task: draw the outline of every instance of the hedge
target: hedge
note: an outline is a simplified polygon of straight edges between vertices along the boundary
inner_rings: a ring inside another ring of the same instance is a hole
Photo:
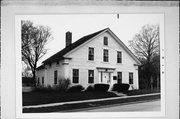
[[[90,85],[86,88],[85,92],[93,92],[94,91],[94,87],[91,85]]]
[[[110,86],[109,84],[95,84],[94,87],[95,92],[96,91],[107,92]]]
[[[67,92],[71,93],[72,92],[80,92],[85,89],[84,88],[83,86],[79,84],[80,85],[75,85],[68,88],[67,91]]]
[[[127,92],[130,86],[129,84],[114,84],[113,87],[112,91],[113,89],[113,91],[122,92]]]

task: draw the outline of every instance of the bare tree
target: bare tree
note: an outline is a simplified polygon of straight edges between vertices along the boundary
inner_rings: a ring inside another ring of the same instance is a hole
[[[35,26],[34,27],[33,22],[29,21],[23,21],[22,19],[21,24],[21,30],[22,50],[22,61],[24,61],[31,69],[33,76],[34,81],[36,77],[36,72],[37,62],[40,58],[46,54],[47,50],[46,48],[45,50],[45,46],[47,42],[51,37],[51,35],[50,28],[48,27],[37,25],[39,26]]]
[[[144,76],[146,80],[145,81],[147,85],[147,86],[152,87],[153,80],[152,79],[153,74],[155,74],[155,71],[157,75],[159,71],[157,66],[156,68],[157,62],[159,65],[159,60],[156,59],[159,58],[159,47],[160,49],[159,42],[159,25],[144,25],[139,33],[136,34],[133,39],[129,41],[130,46],[134,52],[137,57],[138,57],[142,64],[142,66],[140,66],[140,73]],[[157,70],[153,70],[156,69],[158,69]]]

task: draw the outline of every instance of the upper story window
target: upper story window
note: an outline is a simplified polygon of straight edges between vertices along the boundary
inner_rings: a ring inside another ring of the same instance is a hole
[[[103,51],[103,60],[104,62],[108,62],[108,51],[109,50],[105,49]]]
[[[129,84],[133,84],[133,73],[131,71],[129,74]]]
[[[94,70],[88,70],[88,83],[94,83]]]
[[[54,84],[57,84],[57,79],[58,73],[56,69],[54,72]]]
[[[79,69],[73,69],[73,83],[79,83]]]
[[[104,37],[104,45],[108,45],[108,37]]]
[[[88,60],[92,60],[93,62],[94,58],[94,48],[90,47],[89,46],[88,59]]]
[[[122,63],[122,52],[118,51],[117,54],[117,63]]]

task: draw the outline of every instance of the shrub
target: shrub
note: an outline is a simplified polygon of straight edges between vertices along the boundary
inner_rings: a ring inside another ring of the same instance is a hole
[[[90,85],[86,88],[85,92],[93,92],[94,91],[94,87],[91,85]]]
[[[109,88],[109,84],[95,84],[94,87],[95,92],[96,91],[107,92]]]
[[[43,86],[43,85],[39,85],[35,87],[33,91],[41,92],[45,92],[46,91],[46,87]]]
[[[70,79],[60,79],[59,82],[59,90],[62,91],[66,91],[68,88],[70,84]]]
[[[74,92],[80,92],[85,89],[84,88],[83,86],[79,84],[80,85],[75,85],[68,88],[67,92],[71,92],[69,93]]]
[[[113,91],[122,92],[127,92],[130,86],[129,84],[114,84],[113,87],[112,91],[113,89]]]
[[[70,84],[70,80],[68,79],[59,79],[58,82],[58,84],[53,86],[53,89],[56,91],[65,92],[68,88]]]
[[[35,84],[35,80],[31,77],[22,77],[22,82],[23,86],[33,86],[34,87],[36,83]]]
[[[48,86],[44,89],[47,91],[52,91],[53,90],[51,86],[52,85],[46,85]]]

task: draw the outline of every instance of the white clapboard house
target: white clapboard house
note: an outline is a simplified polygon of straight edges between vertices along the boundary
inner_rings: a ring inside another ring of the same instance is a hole
[[[66,32],[66,47],[52,56],[45,60],[42,65],[37,68],[37,82],[41,85],[47,86],[48,85],[57,85],[59,79],[70,79],[72,85],[75,84],[80,84],[85,87],[92,84],[101,83],[105,83],[111,86],[115,83],[126,83],[130,84],[132,88],[137,89],[139,88],[138,73],[138,65],[140,65],[140,62],[121,40],[108,28],[102,30],[83,37],[76,41],[77,42],[72,43],[72,32]]]

